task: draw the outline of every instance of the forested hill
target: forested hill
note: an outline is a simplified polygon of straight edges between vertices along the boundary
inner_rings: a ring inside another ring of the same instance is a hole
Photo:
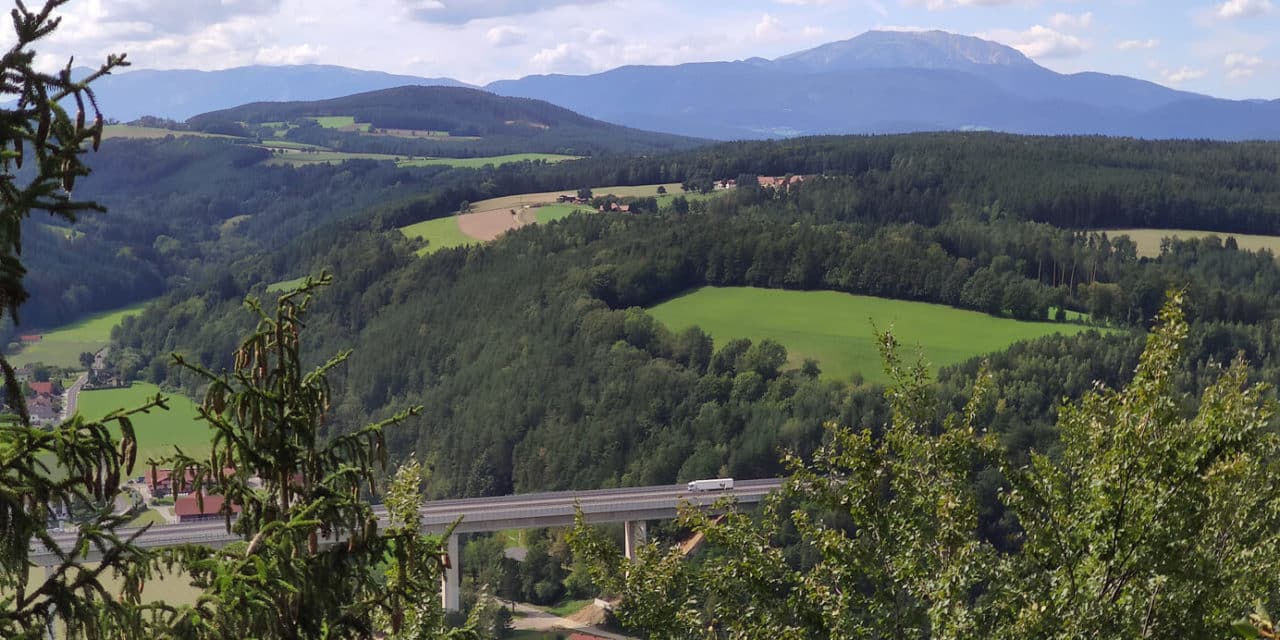
[[[1140,143],[1128,141],[952,135],[829,139],[721,146],[697,154],[630,160],[599,159],[559,166],[511,166],[466,177],[414,199],[369,207],[363,214],[306,233],[278,251],[241,260],[223,276],[178,290],[118,333],[113,366],[173,388],[192,382],[167,364],[169,351],[181,351],[214,368],[224,366],[237,336],[252,322],[238,301],[244,294],[265,294],[263,284],[330,268],[338,282],[320,296],[309,326],[307,357],[316,362],[340,348],[356,349],[336,386],[334,429],[344,429],[413,404],[426,405],[425,417],[391,436],[396,454],[416,451],[435,465],[432,492],[448,495],[655,483],[721,474],[748,477],[779,473],[778,448],[808,452],[821,441],[825,420],[873,428],[886,414],[881,388],[854,380],[829,380],[790,366],[776,343],[716,340],[701,330],[672,331],[640,309],[704,285],[820,289],[935,303],[1019,318],[1052,318],[1051,307],[1085,313],[1114,331],[1019,345],[996,357],[1000,411],[986,419],[1019,452],[1052,448],[1055,404],[1091,388],[1094,380],[1121,383],[1132,369],[1144,328],[1169,288],[1186,288],[1192,325],[1190,386],[1241,350],[1258,362],[1274,350],[1280,318],[1280,268],[1272,254],[1246,252],[1218,239],[1171,243],[1157,259],[1140,258],[1128,239],[1080,230],[1081,222],[1123,211],[1157,225],[1200,218],[1203,228],[1230,221],[1276,224],[1275,145]],[[697,189],[710,172],[752,168],[768,174],[822,172],[790,190],[758,189],[751,175],[737,176],[743,186],[707,200],[674,201],[657,215],[579,215],[513,232],[488,245],[441,250],[424,259],[394,227],[448,211],[460,198],[653,179],[653,171]],[[963,397],[976,365],[943,372],[944,398]],[[1280,381],[1280,371],[1263,360],[1262,377]]]
[[[454,155],[459,150],[482,148],[491,154],[498,145],[512,151],[592,155],[610,152],[654,152],[693,148],[705,142],[699,139],[633,129],[592,119],[540,100],[504,97],[483,91],[459,87],[405,86],[326,100],[301,102],[261,102],[199,115],[187,120],[194,130],[234,134],[263,123],[292,123],[298,125],[287,132],[287,139],[351,151],[386,151],[389,145],[427,155]],[[319,127],[316,118],[349,117],[360,127]],[[368,135],[382,132],[396,135]]]

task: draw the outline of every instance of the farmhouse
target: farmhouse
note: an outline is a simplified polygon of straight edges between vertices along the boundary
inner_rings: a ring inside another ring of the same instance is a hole
[[[176,498],[174,512],[181,523],[219,518],[224,516],[224,510],[229,509],[230,514],[238,514],[242,509],[236,504],[228,505],[223,496],[215,495],[191,494]]]
[[[48,395],[38,395],[35,399],[28,403],[28,412],[32,420],[36,422],[47,422],[57,419],[58,413],[54,407],[52,397]]]
[[[41,335],[33,334],[29,334],[20,336],[20,342],[25,343],[32,343],[39,342],[43,339]]]
[[[29,385],[37,397],[51,397],[59,394],[54,382],[30,382]]]
[[[157,469],[146,476],[147,485],[153,497],[164,497],[169,495],[174,483],[173,470],[169,469]],[[178,484],[177,495],[182,496],[191,493],[194,489],[195,474],[192,470],[188,469],[183,479]],[[228,468],[223,470],[224,476],[234,473],[233,469]]]

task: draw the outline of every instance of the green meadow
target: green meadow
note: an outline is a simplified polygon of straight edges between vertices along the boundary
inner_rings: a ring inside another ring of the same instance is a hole
[[[424,221],[400,228],[401,232],[408,238],[421,238],[427,241],[428,245],[417,252],[420,256],[429,254],[441,249],[450,248],[480,243],[480,241],[464,234],[459,227],[456,215]]]
[[[354,127],[358,125],[361,131],[367,131],[369,127],[369,123],[356,123],[353,116],[318,116],[310,118],[322,127],[327,128],[339,129],[349,127]]]
[[[344,152],[324,150],[318,147],[285,147],[274,141],[262,143],[266,147],[283,149],[287,152],[264,161],[269,165],[301,166],[326,163],[338,163],[348,160],[364,159],[396,162],[398,167],[420,167],[442,165],[463,168],[479,168],[489,164],[495,166],[511,163],[540,160],[552,163],[579,158],[574,156],[540,153],[523,153],[470,158],[458,158],[436,157],[427,158],[417,157],[410,158],[387,154]]]
[[[503,164],[542,160],[548,163],[557,163],[562,161],[579,159],[579,156],[574,156],[544,153],[517,153],[498,156],[467,158],[419,158],[400,161],[397,166],[406,167],[415,167],[441,165],[464,168],[479,168],[490,164],[498,166]]]
[[[575,213],[595,213],[589,206],[566,204],[550,204],[533,209],[536,221],[541,224],[544,224],[559,220]]]
[[[675,332],[696,324],[713,337],[717,348],[733,338],[773,339],[787,347],[791,366],[799,366],[807,357],[818,361],[825,377],[846,380],[858,372],[868,381],[886,382],[872,328],[892,329],[901,344],[908,348],[912,357],[918,347],[934,370],[986,353],[998,351],[1015,342],[1057,333],[1070,335],[1089,329],[1083,325],[1045,322],[1023,322],[940,305],[853,295],[834,291],[795,291],[739,287],[731,288],[704,288],[655,306],[648,311]]]
[[[134,475],[141,475],[147,458],[157,458],[171,454],[174,446],[179,446],[187,453],[196,457],[207,456],[212,433],[202,421],[195,420],[198,414],[197,405],[185,395],[167,393],[169,410],[152,409],[149,413],[135,415],[131,419],[138,441],[138,465]],[[87,419],[99,419],[119,409],[131,409],[142,405],[162,391],[154,384],[135,382],[128,388],[85,391],[79,395],[77,412]],[[112,425],[113,434],[119,435],[119,425]]]
[[[1239,249],[1253,251],[1266,249],[1280,256],[1280,237],[1243,234],[1229,234],[1205,231],[1172,229],[1117,229],[1113,230],[1105,230],[1109,237],[1128,235],[1137,245],[1138,255],[1144,257],[1156,257],[1160,255],[1161,242],[1164,238],[1171,237],[1185,240],[1189,239],[1216,236],[1224,243],[1229,236],[1235,238]]]
[[[35,362],[62,367],[80,367],[79,355],[84,352],[95,352],[110,343],[111,329],[120,323],[125,316],[139,314],[145,307],[145,302],[133,306],[91,316],[75,323],[47,331],[40,331],[20,327],[18,334],[40,334],[42,341],[27,345],[8,359],[16,368]]]

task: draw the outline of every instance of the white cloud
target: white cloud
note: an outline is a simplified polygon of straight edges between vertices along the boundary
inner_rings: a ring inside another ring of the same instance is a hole
[[[259,49],[255,57],[255,62],[259,64],[276,65],[292,65],[312,63],[319,61],[324,51],[324,47],[317,47],[310,44],[302,44],[293,46],[287,46],[273,45]]]
[[[1244,18],[1255,17],[1270,12],[1273,8],[1271,0],[1227,0],[1218,6],[1217,15],[1222,18]]]
[[[396,0],[414,19],[429,23],[461,25],[476,20],[488,18],[533,14],[561,7],[596,4],[604,0]]]
[[[1175,70],[1163,70],[1162,75],[1167,82],[1171,84],[1179,84],[1186,81],[1198,79],[1205,76],[1206,72],[1201,69],[1195,69],[1185,66]]]
[[[761,20],[754,26],[754,33],[757,38],[765,38],[773,35],[777,33],[779,29],[779,23],[778,19],[769,13],[762,14]]]
[[[798,6],[818,6],[831,4],[834,0],[774,0],[780,4]]]
[[[1013,4],[1020,0],[902,0],[902,4],[909,7],[923,7],[931,11],[935,11],[955,8],[968,7],[993,7]]]
[[[1116,47],[1121,50],[1153,49],[1159,47],[1161,41],[1157,39],[1147,39],[1145,40],[1125,40],[1117,43]]]
[[[1233,80],[1240,80],[1249,78],[1255,75],[1265,62],[1262,58],[1254,55],[1241,53],[1233,53],[1226,56],[1223,63],[1227,70],[1227,78]]]
[[[1058,29],[1085,29],[1091,26],[1095,15],[1091,12],[1085,12],[1078,15],[1060,12],[1053,15],[1050,19],[1051,26]]]
[[[981,38],[992,40],[1011,46],[1031,58],[1067,58],[1079,56],[1089,48],[1089,43],[1076,36],[1063,33],[1042,25],[1035,25],[1024,31],[1000,30],[977,34]]]
[[[489,29],[485,34],[485,38],[488,43],[496,47],[505,47],[517,45],[526,41],[526,34],[522,29],[509,25],[500,25]]]

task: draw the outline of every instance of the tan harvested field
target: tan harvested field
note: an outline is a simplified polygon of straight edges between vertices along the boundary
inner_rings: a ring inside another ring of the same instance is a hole
[[[1252,251],[1267,249],[1280,256],[1280,237],[1243,234],[1232,234],[1204,231],[1172,229],[1118,229],[1105,231],[1111,237],[1127,235],[1136,243],[1139,257],[1156,257],[1160,255],[1161,242],[1164,238],[1173,237],[1181,239],[1200,238],[1217,235],[1223,242],[1229,237],[1234,237],[1240,249]]]
[[[527,224],[517,211],[517,215],[512,215],[511,208],[505,209],[493,209],[468,213],[457,216],[458,225],[461,231],[468,236],[483,241],[489,241],[508,231],[516,229]]]

